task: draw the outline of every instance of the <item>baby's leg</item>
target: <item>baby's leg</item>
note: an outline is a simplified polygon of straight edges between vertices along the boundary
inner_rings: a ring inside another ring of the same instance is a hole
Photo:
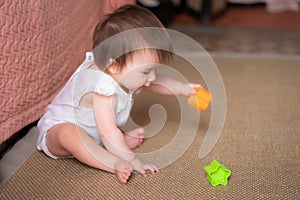
[[[133,169],[131,165],[127,161],[123,160],[107,151],[93,140],[84,130],[77,126],[71,123],[63,123],[65,124],[60,124],[53,127],[48,131],[46,138],[47,147],[52,154],[59,157],[63,156],[72,155],[78,160],[83,163],[96,168],[107,171],[107,172],[116,173],[118,178],[121,183],[126,183],[130,176],[131,172]]]
[[[139,128],[132,130],[124,134],[124,137],[127,144],[130,149],[133,149],[141,145],[143,141],[144,133],[144,129],[142,128]]]

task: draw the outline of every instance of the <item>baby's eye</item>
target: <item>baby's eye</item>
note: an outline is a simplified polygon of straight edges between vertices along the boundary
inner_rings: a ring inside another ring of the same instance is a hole
[[[144,72],[142,73],[146,75],[150,73],[150,71],[144,71]]]

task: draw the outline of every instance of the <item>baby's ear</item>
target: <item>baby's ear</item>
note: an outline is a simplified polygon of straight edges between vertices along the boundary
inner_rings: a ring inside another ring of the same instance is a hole
[[[110,74],[115,74],[119,72],[119,63],[114,59],[110,58],[107,64],[107,68],[106,69],[109,73]]]

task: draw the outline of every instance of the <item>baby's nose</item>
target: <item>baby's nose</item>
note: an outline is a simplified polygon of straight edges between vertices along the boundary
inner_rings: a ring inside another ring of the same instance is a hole
[[[151,76],[149,77],[148,82],[150,82],[150,83],[156,80],[156,73],[155,72],[151,72]]]

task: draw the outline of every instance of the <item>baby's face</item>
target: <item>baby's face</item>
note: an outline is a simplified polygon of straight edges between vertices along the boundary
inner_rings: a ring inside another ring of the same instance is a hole
[[[160,63],[160,62],[157,56],[153,51],[147,50],[145,51],[139,51],[133,55],[132,59],[128,61],[119,75],[119,80],[120,84],[124,86],[130,90],[136,90],[141,88],[142,87],[146,87],[150,86],[153,81],[155,81],[156,77],[156,71]]]

